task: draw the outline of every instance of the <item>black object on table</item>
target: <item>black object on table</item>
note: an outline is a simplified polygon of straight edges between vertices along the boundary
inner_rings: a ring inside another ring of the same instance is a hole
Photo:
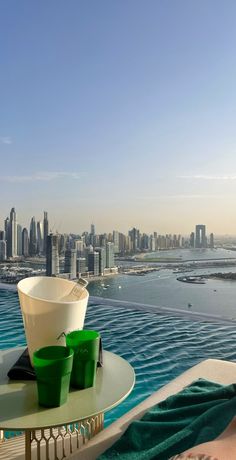
[[[8,372],[7,376],[12,380],[36,380],[35,372],[34,369],[31,364],[28,351],[28,348],[26,348],[15,363]],[[97,367],[102,367],[103,365],[103,358],[102,341],[100,338],[99,353],[99,357],[97,365]]]

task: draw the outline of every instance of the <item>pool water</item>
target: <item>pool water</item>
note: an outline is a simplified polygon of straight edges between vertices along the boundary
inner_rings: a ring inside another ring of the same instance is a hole
[[[93,302],[89,304],[86,316],[85,328],[98,330],[102,336],[104,349],[114,352],[128,360],[135,370],[136,376],[136,383],[134,389],[127,399],[116,408],[106,414],[105,423],[108,425],[162,386],[190,367],[207,358],[215,358],[236,361],[236,325],[217,322],[192,321],[184,317],[147,312],[114,305],[111,299],[111,305],[105,305]],[[4,349],[25,344],[25,337],[17,293],[12,291],[0,290],[0,348]]]

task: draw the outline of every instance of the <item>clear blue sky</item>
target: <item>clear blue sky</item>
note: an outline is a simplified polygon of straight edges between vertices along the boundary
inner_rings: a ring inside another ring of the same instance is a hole
[[[1,0],[0,5],[0,173],[1,179],[0,226],[12,206],[16,207],[19,222],[27,226],[31,215],[41,219],[43,209],[48,210],[51,223],[61,231],[81,231],[94,222],[98,232],[115,230],[126,231],[134,225],[145,231],[176,232],[189,233],[196,223],[206,223],[210,232],[236,234],[235,200],[236,190],[236,0],[100,0],[20,0]]]

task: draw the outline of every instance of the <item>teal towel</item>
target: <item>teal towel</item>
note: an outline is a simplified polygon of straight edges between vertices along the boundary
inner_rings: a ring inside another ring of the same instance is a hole
[[[125,433],[112,447],[99,457],[99,460],[117,459],[124,460],[149,460],[154,459],[161,460],[165,460],[198,444],[215,439],[226,427],[236,413],[236,384],[225,386],[205,380],[200,379],[180,392],[159,403],[148,412],[144,416],[141,420],[132,422]]]

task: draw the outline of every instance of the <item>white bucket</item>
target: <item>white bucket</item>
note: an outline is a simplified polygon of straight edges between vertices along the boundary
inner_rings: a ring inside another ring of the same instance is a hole
[[[22,280],[17,285],[24,325],[26,337],[31,363],[33,354],[36,349],[46,346],[53,345],[65,345],[65,337],[63,333],[67,334],[71,331],[78,329],[83,329],[89,294],[87,290],[80,284],[65,279],[53,277],[30,277]]]

